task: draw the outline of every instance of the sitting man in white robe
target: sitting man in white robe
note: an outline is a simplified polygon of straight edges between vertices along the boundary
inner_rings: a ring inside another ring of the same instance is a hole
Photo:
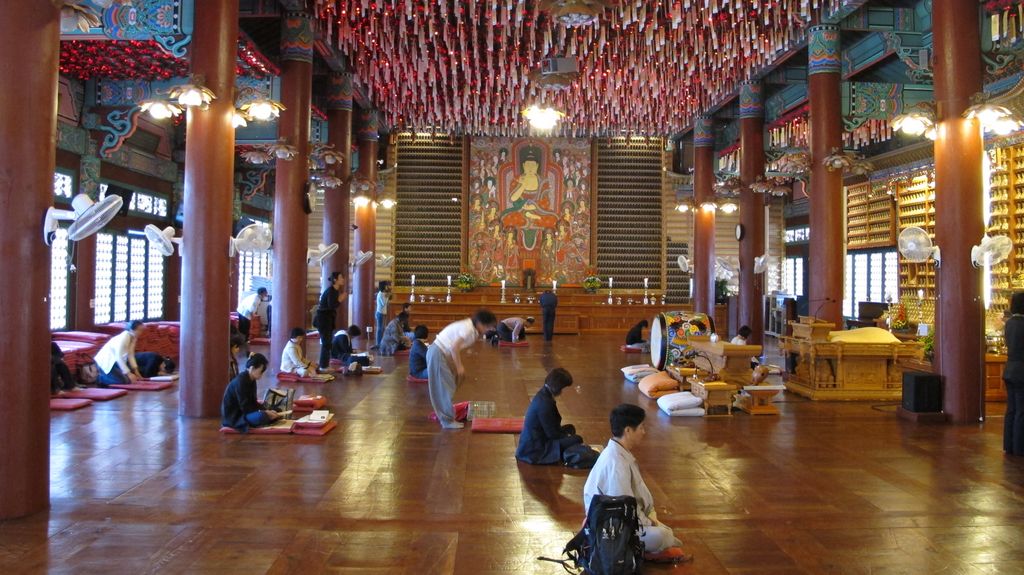
[[[654,507],[652,495],[642,477],[632,450],[638,446],[646,435],[645,418],[646,414],[643,408],[632,404],[621,404],[612,410],[610,417],[612,437],[592,468],[584,487],[584,500],[585,510],[589,511],[591,500],[595,495],[616,496],[633,496],[637,502],[637,513],[641,528],[641,539],[645,546],[645,555],[648,560],[686,561],[692,558],[681,551],[681,543],[674,535],[672,529],[659,521]]]

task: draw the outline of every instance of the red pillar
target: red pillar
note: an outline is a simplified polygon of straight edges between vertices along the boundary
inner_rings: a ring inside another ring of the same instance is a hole
[[[336,188],[328,188],[325,193],[324,205],[323,235],[325,244],[338,243],[339,250],[330,258],[322,268],[322,285],[328,285],[328,275],[335,271],[342,271],[346,276],[346,285],[350,287],[352,279],[349,275],[351,204],[349,186],[343,185]],[[331,76],[327,101],[328,129],[328,141],[345,159],[335,167],[335,175],[344,181],[349,179],[351,172],[352,90],[351,74],[345,73]],[[342,328],[348,326],[348,302],[339,307],[336,325]]]
[[[818,25],[810,28],[808,73],[810,145],[812,165],[810,176],[810,225],[811,241],[809,247],[809,313],[830,322],[842,325],[843,269],[845,258],[843,201],[842,196],[842,172],[828,170],[823,163],[823,159],[842,147],[840,31],[837,25]]]
[[[944,378],[944,410],[953,423],[976,423],[984,417],[983,385],[984,323],[982,300],[981,273],[971,265],[970,247],[979,242],[984,233],[982,209],[982,164],[983,142],[978,122],[964,119],[961,114],[970,104],[970,97],[982,88],[978,5],[970,0],[936,0],[933,4],[934,87],[938,124],[935,145],[936,214],[935,237],[941,250],[942,266],[937,272],[936,355],[939,372]]]
[[[281,90],[282,104],[286,107],[279,119],[278,136],[288,144],[297,148],[298,152],[292,160],[277,160],[274,202],[273,239],[273,290],[271,352],[270,363],[275,368],[279,366],[281,354],[293,327],[307,328],[311,320],[306,309],[307,245],[308,219],[302,207],[301,196],[305,193],[308,176],[309,134],[311,114],[312,68],[312,31],[310,15],[303,12],[289,12],[283,21],[281,48],[282,69]]]
[[[764,175],[765,165],[763,122],[764,111],[762,86],[758,83],[743,83],[740,89],[740,138],[741,152],[740,175],[744,187],[740,197],[740,223],[745,232],[739,244],[740,262],[739,293],[739,324],[749,326],[752,331],[747,343],[760,346],[763,340],[764,280],[765,274],[754,274],[754,259],[765,253],[765,210],[764,197],[751,191],[748,186]]]
[[[695,312],[705,312],[709,317],[714,317],[715,307],[715,208],[703,209],[702,202],[714,202],[713,188],[714,180],[714,144],[713,121],[710,117],[701,117],[696,119],[694,129],[694,170],[693,177],[694,199],[694,235],[692,263],[694,286],[692,297]]]
[[[187,117],[184,192],[184,216],[181,271],[182,300],[181,311],[181,369],[179,413],[187,417],[213,417],[218,415],[223,392],[228,382],[228,368],[230,321],[229,291],[230,287],[228,242],[231,235],[234,180],[234,129],[232,122],[234,106],[235,58],[238,33],[238,0],[213,0],[199,4],[193,41],[192,70],[216,96],[206,110],[190,110]]]
[[[372,110],[360,112],[360,121],[358,131],[359,161],[358,172],[353,193],[356,198],[353,208],[355,212],[355,224],[358,228],[354,235],[353,254],[375,250],[376,194],[378,141],[379,137],[376,112]],[[375,300],[375,258],[354,269],[352,280],[352,323],[361,327],[374,326]],[[368,348],[375,339],[375,332],[372,337],[364,337],[364,349]],[[363,201],[363,196],[370,201]]]
[[[0,227],[0,289],[4,295],[4,305],[0,306],[0,364],[9,368],[3,387],[8,408],[0,419],[0,520],[33,514],[48,507],[49,483],[49,407],[48,402],[49,358],[48,295],[50,287],[49,265],[39,265],[50,260],[49,250],[43,242],[42,223],[45,211],[53,205],[53,178],[56,156],[56,120],[59,47],[59,12],[51,2],[16,2],[5,7],[0,23],[0,77],[17,80],[18,87],[0,90],[0,201],[6,220]]]

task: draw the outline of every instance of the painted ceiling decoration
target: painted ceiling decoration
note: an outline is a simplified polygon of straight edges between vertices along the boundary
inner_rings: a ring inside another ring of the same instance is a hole
[[[391,125],[425,132],[438,125],[465,134],[512,136],[529,132],[520,112],[532,103],[553,106],[567,115],[555,133],[566,135],[661,135],[678,132],[690,124],[693,116],[715,105],[735,91],[737,85],[801,43],[817,0],[679,0],[560,3],[602,5],[595,24],[566,28],[536,0],[316,0],[316,8],[321,27],[342,52],[349,54],[354,73],[366,83],[369,97]],[[555,55],[576,59],[581,78],[566,90],[554,93],[530,82],[529,77],[544,58]]]

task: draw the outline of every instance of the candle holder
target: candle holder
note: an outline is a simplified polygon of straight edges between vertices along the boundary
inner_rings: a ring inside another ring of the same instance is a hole
[[[613,299],[611,289],[609,289],[608,293],[607,304],[610,305],[613,303]]]
[[[649,305],[650,302],[649,295],[647,288],[645,288],[643,303],[643,305]]]
[[[506,288],[502,286],[501,291],[501,296],[500,303],[504,304],[507,303],[506,298]]]
[[[521,303],[521,297],[519,293],[515,293],[517,294],[514,294],[514,303],[519,304]]]
[[[665,293],[662,293],[660,299],[660,305],[664,306],[666,303],[666,297]]]
[[[415,303],[416,299],[415,290],[415,285],[414,283],[411,287],[410,295],[409,298],[409,302],[411,303]]]
[[[445,299],[446,303],[451,303],[451,287],[448,287],[447,290],[446,297]]]

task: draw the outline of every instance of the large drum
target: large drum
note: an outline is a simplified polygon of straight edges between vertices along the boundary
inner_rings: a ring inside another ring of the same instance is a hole
[[[679,363],[684,353],[689,347],[688,336],[707,336],[714,332],[713,320],[703,313],[693,313],[678,311],[661,313],[654,317],[651,323],[650,344],[652,365],[659,370],[663,370],[668,366]]]

